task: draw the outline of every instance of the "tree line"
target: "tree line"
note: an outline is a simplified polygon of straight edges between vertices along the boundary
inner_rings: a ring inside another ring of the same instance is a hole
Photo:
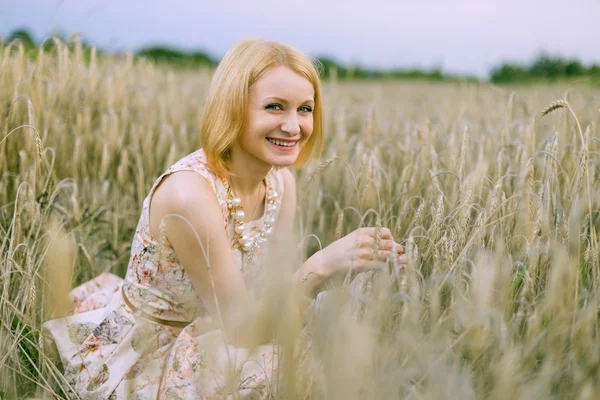
[[[549,82],[564,80],[586,80],[592,83],[600,83],[600,64],[586,66],[576,59],[567,59],[560,56],[541,52],[534,60],[527,64],[506,62],[492,68],[489,79],[492,83],[503,84],[544,81]],[[436,81],[464,80],[471,81],[480,81],[477,77],[451,74],[443,71],[441,67],[429,69],[412,68],[408,69],[376,69],[345,65],[329,57],[316,57],[322,67],[322,74],[325,79],[333,78],[342,80],[355,79],[414,79]],[[171,47],[158,45],[145,47],[135,52],[135,56],[145,58],[157,63],[164,63],[176,68],[189,68],[199,66],[215,67],[220,60],[204,51],[186,51]],[[31,50],[37,48],[40,44],[36,43],[26,30],[15,30],[5,39],[10,42],[16,39],[21,41],[26,49]],[[55,43],[51,40],[47,40],[42,44],[46,49],[51,50]],[[90,45],[83,43],[83,48],[89,51]]]
[[[541,53],[529,64],[504,63],[499,66],[492,69],[490,79],[493,83],[508,83],[528,81],[541,81],[539,80],[553,81],[569,79],[587,79],[591,81],[600,82],[600,64],[594,64],[586,66],[576,59],[567,59],[557,55],[553,55],[545,53]]]

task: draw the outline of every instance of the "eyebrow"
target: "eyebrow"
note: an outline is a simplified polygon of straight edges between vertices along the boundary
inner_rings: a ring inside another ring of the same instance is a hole
[[[288,103],[288,101],[282,98],[276,97],[268,97],[264,99],[265,101],[270,100],[274,100],[285,103]],[[307,99],[302,102],[302,104],[307,103],[312,103],[316,102],[312,99]]]

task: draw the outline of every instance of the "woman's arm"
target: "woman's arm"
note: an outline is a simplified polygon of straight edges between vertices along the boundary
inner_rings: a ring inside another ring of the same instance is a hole
[[[162,232],[175,251],[179,260],[189,277],[196,292],[202,300],[216,323],[221,324],[231,343],[239,344],[241,329],[238,325],[237,310],[248,296],[243,277],[232,254],[229,241],[223,228],[223,218],[220,205],[209,183],[199,173],[188,171],[180,171],[166,177],[151,197],[150,222],[153,237],[159,240]],[[161,221],[165,222],[161,233]]]
[[[189,277],[196,292],[207,307],[213,319],[221,325],[230,343],[239,347],[250,347],[272,341],[276,322],[271,320],[271,313],[264,313],[259,304],[248,292],[241,272],[232,254],[229,240],[223,227],[223,221],[221,208],[210,185],[202,176],[195,172],[182,171],[173,174],[164,179],[151,198],[150,223],[153,236],[159,240],[161,232],[160,223],[164,219],[163,232]],[[276,233],[280,239],[290,238],[295,215],[296,199],[295,182],[292,174],[286,170],[284,174],[285,189],[280,214],[275,225]],[[324,273],[314,260],[301,266],[294,276],[301,285],[304,295],[313,296],[321,285],[321,279],[311,274],[304,282],[302,278],[306,272],[313,271],[324,277]]]
[[[196,292],[207,307],[212,317],[222,328],[229,342],[237,347],[250,347],[272,341],[278,322],[272,313],[265,313],[259,303],[249,295],[241,272],[234,258],[223,224],[221,208],[208,182],[196,172],[182,171],[168,176],[156,190],[151,200],[150,223],[153,236],[159,240],[162,220],[165,226],[162,230],[188,275]],[[375,246],[376,228],[360,228],[315,254],[300,266],[293,276],[294,287],[300,290],[303,295],[298,305],[301,309],[315,297],[324,282],[334,275],[346,273],[350,267],[357,272],[380,268],[383,261],[391,255],[391,247],[395,244],[388,229],[381,229],[379,248]],[[283,176],[286,188],[279,218],[275,225],[283,240],[290,240],[296,208],[296,196],[295,183],[290,172],[286,171]]]

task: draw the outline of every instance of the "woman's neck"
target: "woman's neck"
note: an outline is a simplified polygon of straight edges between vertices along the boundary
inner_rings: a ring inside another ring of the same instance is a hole
[[[272,166],[267,164],[260,160],[244,152],[239,148],[233,148],[231,152],[231,156],[228,163],[232,174],[228,178],[237,196],[244,198],[251,198],[260,190],[264,180]]]

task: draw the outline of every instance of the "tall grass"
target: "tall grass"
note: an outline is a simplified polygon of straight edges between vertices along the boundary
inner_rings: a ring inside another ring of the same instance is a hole
[[[325,161],[296,171],[299,197],[297,226],[300,252],[308,255],[362,225],[388,226],[405,248],[410,261],[404,270],[394,265],[382,272],[359,276],[350,285],[338,282],[309,314],[305,332],[282,316],[281,341],[284,347],[279,395],[285,398],[346,399],[359,398],[462,399],[599,398],[600,346],[598,327],[600,269],[598,240],[600,189],[598,178],[600,139],[596,137],[600,91],[594,89],[547,87],[508,90],[488,85],[329,81],[325,85]],[[106,270],[123,277],[141,204],[155,178],[177,159],[200,147],[199,124],[211,71],[175,72],[129,57],[84,60],[80,44],[74,39],[28,60],[18,42],[0,48],[0,390],[6,398],[60,398],[68,384],[39,337],[41,322],[62,312],[66,290]]]

